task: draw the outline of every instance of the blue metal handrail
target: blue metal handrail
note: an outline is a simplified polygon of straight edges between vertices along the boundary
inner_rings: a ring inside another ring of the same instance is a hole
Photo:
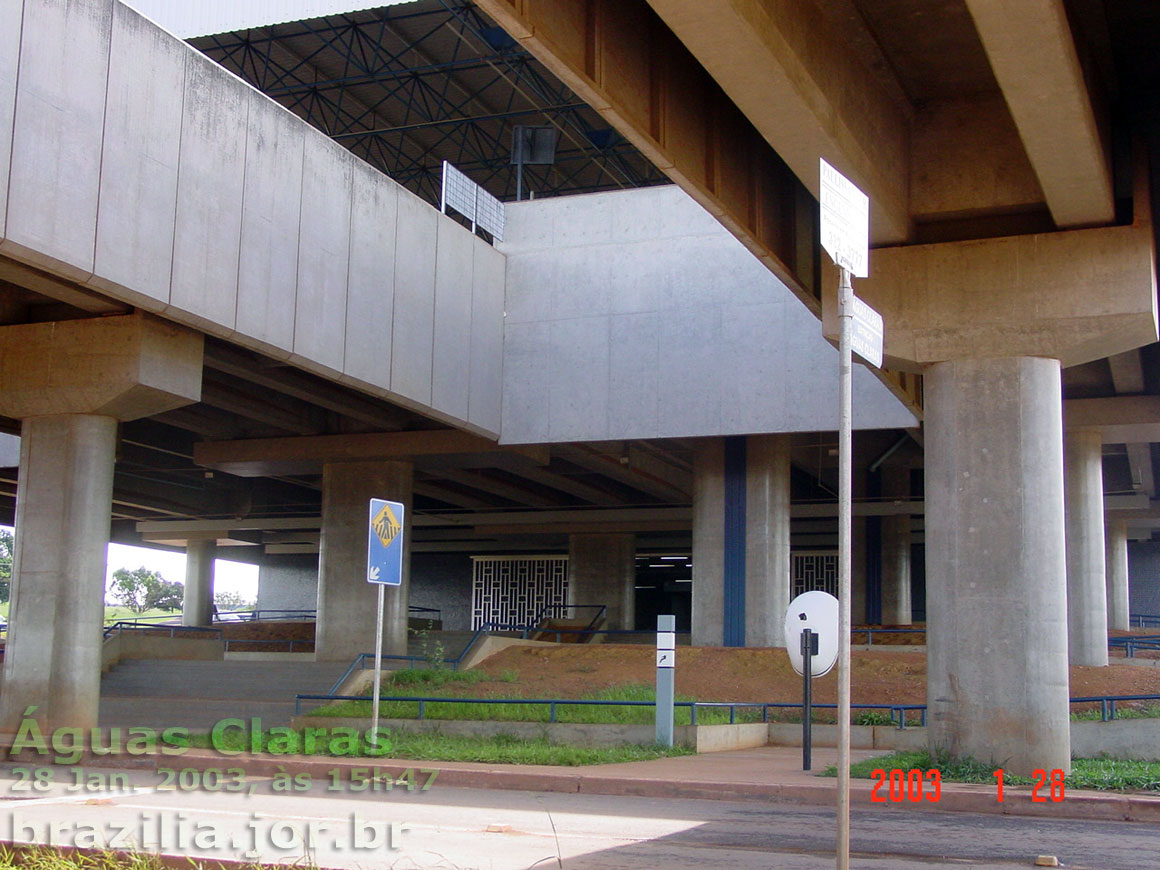
[[[1138,628],[1153,627],[1160,627],[1160,615],[1154,614],[1132,614],[1129,618],[1129,625],[1135,624]]]
[[[418,720],[425,720],[427,703],[456,703],[549,705],[549,723],[556,723],[558,706],[655,707],[656,701],[607,700],[599,699],[529,699],[507,698],[472,698],[417,696],[380,696],[380,701],[418,703]],[[690,708],[690,724],[697,725],[697,710],[707,708],[728,708],[730,712],[730,724],[735,724],[737,708],[762,710],[762,723],[768,723],[768,710],[783,708],[801,709],[801,703],[785,702],[724,702],[676,701],[673,706]],[[926,724],[926,705],[872,704],[853,704],[850,709],[865,710],[889,710],[892,720],[901,729],[907,728],[905,712],[919,710],[921,726]],[[301,701],[308,700],[370,702],[372,696],[297,694],[295,704],[295,715],[301,715]],[[837,709],[837,704],[814,704],[814,709]]]
[[[1124,648],[1126,658],[1133,658],[1137,649],[1142,650],[1160,650],[1160,635],[1148,635],[1144,636],[1132,636],[1109,638],[1108,642],[1109,648]]]
[[[851,634],[858,634],[863,633],[867,634],[867,646],[873,646],[873,634],[913,634],[917,633],[925,635],[926,629],[922,627],[912,628],[894,628],[862,627],[852,627]]]
[[[1108,721],[1116,719],[1116,701],[1160,701],[1160,694],[1145,694],[1140,695],[1099,696],[1069,698],[1069,703],[1101,703],[1101,721]]]
[[[209,627],[174,625],[141,625],[127,621],[118,621],[105,628],[103,636],[106,640],[114,634],[131,631],[151,632],[168,631],[170,638],[175,637],[177,633],[210,633],[215,634],[220,638],[222,633],[220,629]]]

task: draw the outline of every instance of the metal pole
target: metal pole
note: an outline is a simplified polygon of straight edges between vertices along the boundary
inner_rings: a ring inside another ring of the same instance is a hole
[[[375,650],[375,658],[373,690],[371,734],[374,734],[378,726],[380,709],[380,693],[382,654],[382,640],[384,616],[385,592],[385,584],[378,583],[378,607]]]
[[[801,637],[801,648],[803,659],[803,771],[811,771],[812,761],[812,658],[815,636],[811,629],[803,629]]]
[[[523,166],[522,155],[521,158],[517,163],[517,201],[522,201],[523,197]]]
[[[853,317],[853,293],[849,271],[842,267],[838,299],[839,326],[839,542],[838,711],[838,785],[836,863],[838,870],[849,870],[850,832],[850,643],[851,621],[852,461],[851,447],[852,391],[851,328]]]

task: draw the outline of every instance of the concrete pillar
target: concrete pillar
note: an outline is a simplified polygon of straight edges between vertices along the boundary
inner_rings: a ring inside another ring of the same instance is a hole
[[[188,541],[186,549],[186,566],[182,618],[182,624],[188,626],[207,626],[213,624],[214,565],[217,551],[216,542],[210,541]]]
[[[748,436],[747,442],[746,485],[746,630],[745,645],[752,647],[783,646],[784,616],[790,599],[790,436],[786,434]]]
[[[887,625],[910,625],[912,621],[911,586],[911,519],[909,515],[883,516],[881,523],[882,545],[881,554],[882,624]],[[910,469],[903,467],[883,467],[882,472],[883,483],[882,494],[887,499],[908,500],[910,496]]]
[[[1079,429],[1066,432],[1064,443],[1068,640],[1069,660],[1073,665],[1104,666],[1108,665],[1107,628],[1107,593],[1105,575],[1105,541],[1102,470],[1102,439],[1099,431]]]
[[[925,369],[927,610],[928,614],[928,720],[931,747],[1003,766],[1010,772],[1028,776],[1034,768],[1070,770],[1070,760],[1060,363],[1048,358],[1010,357],[937,363]]]
[[[0,415],[22,420],[12,591],[0,707],[0,731],[15,732],[29,707],[45,733],[60,727],[94,728],[98,720],[105,571],[118,423],[187,405],[200,397],[203,336],[143,314],[0,327]]]
[[[23,420],[15,531],[15,549],[9,618],[10,627],[4,657],[4,679],[0,702],[0,731],[16,732],[26,708],[33,707],[44,731],[64,725],[85,728],[97,726],[106,562],[118,420],[110,417],[83,415],[54,415]]]
[[[785,435],[760,435],[725,439],[705,439],[697,443],[694,456],[692,644],[713,646],[728,645],[763,646],[779,645],[790,586],[790,494],[789,437]]]
[[[724,600],[723,578],[724,564],[724,440],[719,438],[697,440],[694,450],[692,561],[692,596],[691,643],[695,646],[721,646],[723,642]]]
[[[323,470],[322,519],[316,633],[316,660],[353,660],[358,654],[374,652],[377,611],[377,587],[367,582],[366,575],[369,502],[372,497],[404,503],[405,508],[404,526],[403,581],[400,587],[386,587],[383,654],[406,654],[407,648],[413,469],[410,462],[384,461],[325,463]]]
[[[1127,525],[1121,521],[1110,520],[1105,523],[1106,582],[1107,608],[1107,629],[1112,630],[1128,630],[1130,626],[1128,554]]]
[[[606,606],[605,628],[619,630],[631,630],[635,628],[635,535],[631,533],[611,534],[574,534],[569,536],[569,601],[574,604],[602,604]],[[586,620],[595,615],[595,611],[577,611],[577,616]],[[610,643],[617,639],[611,636]]]

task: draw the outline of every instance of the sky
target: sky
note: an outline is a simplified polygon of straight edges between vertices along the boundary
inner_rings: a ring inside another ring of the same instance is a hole
[[[114,571],[121,568],[132,570],[140,567],[159,572],[165,580],[183,583],[185,572],[185,557],[184,553],[110,543],[108,547],[106,589]],[[248,601],[256,601],[258,588],[258,566],[216,559],[214,592],[236,592]],[[11,527],[0,527],[9,532],[13,531]]]

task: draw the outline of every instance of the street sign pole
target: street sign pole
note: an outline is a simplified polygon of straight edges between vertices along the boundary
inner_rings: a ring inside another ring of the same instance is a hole
[[[811,629],[807,628],[802,631],[800,639],[803,664],[803,771],[811,771],[812,759],[812,684],[813,656],[818,650],[818,637]]]
[[[839,332],[839,598],[838,655],[838,788],[836,857],[838,870],[848,870],[850,839],[850,678],[851,658],[850,643],[851,621],[852,463],[852,377],[851,334],[854,315],[854,303],[850,272],[842,266],[838,296]]]
[[[382,651],[382,640],[384,617],[385,593],[385,584],[379,583],[378,588],[378,607],[376,636],[372,710],[371,736],[375,734],[378,726],[380,711],[380,698]]]
[[[655,739],[658,744],[669,747],[673,747],[674,737],[674,687],[675,649],[675,615],[657,615],[657,651],[655,722]]]

